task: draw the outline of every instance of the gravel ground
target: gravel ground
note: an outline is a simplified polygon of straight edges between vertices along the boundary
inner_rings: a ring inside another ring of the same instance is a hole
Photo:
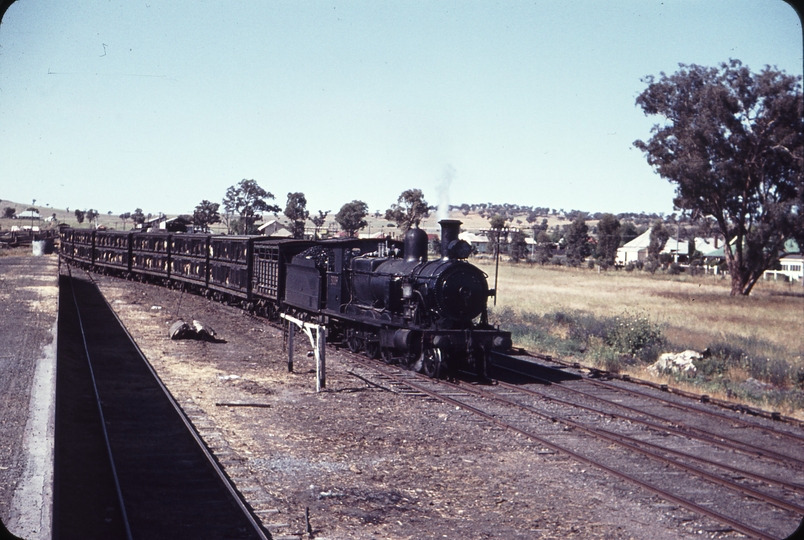
[[[46,350],[52,349],[58,308],[57,257],[31,257],[29,247],[24,250],[14,250],[13,254],[0,256],[0,519],[10,527],[18,523],[18,515],[12,516],[12,500],[27,471],[30,476],[33,464],[28,463],[32,453],[46,452],[45,448],[32,448],[36,441],[43,443],[49,434],[42,431],[25,434],[29,419],[29,408],[37,363],[50,353]],[[44,483],[48,474],[52,482],[52,463],[46,460],[39,464],[48,468],[49,472],[40,468],[40,480]],[[42,486],[40,481],[40,495],[37,505],[41,504],[41,490],[51,488]],[[24,509],[33,512],[42,511],[41,507]],[[49,442],[52,449],[52,425]],[[49,498],[51,492],[47,491],[45,497]],[[41,516],[47,522],[49,516]]]
[[[96,277],[109,302],[247,499],[277,539],[299,537],[306,531],[305,509],[309,509],[310,525],[316,538],[646,538],[657,539],[741,537],[721,526],[631,486],[475,418],[463,410],[423,397],[399,395],[370,386],[349,374],[350,361],[331,349],[327,353],[327,390],[315,394],[314,361],[305,354],[310,348],[298,338],[294,373],[288,373],[281,332],[237,310],[194,296],[146,284]],[[169,341],[167,328],[178,319],[197,319],[213,327],[224,342]]]

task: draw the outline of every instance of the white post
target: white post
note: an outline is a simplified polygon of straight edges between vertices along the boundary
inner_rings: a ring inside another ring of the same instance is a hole
[[[326,328],[323,326],[317,326],[316,338],[317,346],[315,354],[316,358],[316,368],[317,378],[316,391],[319,392],[326,387],[326,363],[325,359],[326,341]]]
[[[288,323],[288,372],[293,372],[294,341],[295,329],[295,324],[289,320]]]
[[[305,322],[289,315],[283,313],[279,316],[288,321],[289,326],[288,345],[289,352],[288,363],[288,368],[291,372],[293,368],[294,330],[294,325],[299,327],[308,337],[313,348],[316,361],[316,389],[318,393],[326,386],[325,361],[326,335],[326,326]],[[315,330],[315,336],[313,336],[313,330]]]

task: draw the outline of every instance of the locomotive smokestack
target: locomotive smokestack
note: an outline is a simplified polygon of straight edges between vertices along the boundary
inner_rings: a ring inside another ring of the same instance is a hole
[[[451,244],[458,241],[459,237],[461,221],[454,219],[444,219],[438,222],[441,226],[441,253],[442,259],[450,259],[450,253],[449,249]]]

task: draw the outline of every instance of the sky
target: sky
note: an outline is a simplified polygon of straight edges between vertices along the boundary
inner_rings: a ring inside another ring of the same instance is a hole
[[[482,0],[327,1],[20,0],[10,6],[0,25],[0,199],[60,208],[90,208],[116,214],[141,208],[147,213],[190,213],[201,200],[220,202],[228,188],[243,179],[255,179],[284,208],[288,192],[304,192],[310,210],[336,210],[353,199],[365,201],[371,210],[385,211],[405,189],[421,188],[429,204],[504,203],[594,212],[673,212],[673,186],[654,172],[633,142],[647,139],[658,118],[647,118],[635,104],[645,76],[676,72],[679,63],[713,66],[736,57],[756,72],[769,64],[794,75],[802,75],[802,28],[795,11],[781,0],[649,0],[498,1]]]

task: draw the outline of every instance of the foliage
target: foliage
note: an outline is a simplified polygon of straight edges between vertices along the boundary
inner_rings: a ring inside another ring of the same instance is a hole
[[[606,266],[612,266],[616,258],[617,250],[620,245],[620,232],[621,226],[619,220],[612,214],[606,213],[600,219],[597,226],[597,235],[598,241],[596,254],[599,261]]]
[[[427,202],[424,198],[422,190],[418,189],[409,189],[402,192],[397,201],[398,204],[393,204],[385,213],[385,219],[396,223],[403,233],[408,231],[412,227],[418,227],[422,219],[428,217],[430,209]]]
[[[567,263],[571,266],[578,266],[585,258],[591,254],[591,247],[589,243],[588,231],[588,227],[583,216],[579,216],[573,221],[568,230],[565,239],[567,243],[566,248],[566,253]]]
[[[325,223],[330,210],[324,211],[318,210],[318,216],[314,216],[310,218],[313,223],[315,228],[314,233],[314,237],[317,241],[318,237],[318,233]]]
[[[367,222],[364,218],[368,215],[368,206],[364,201],[354,200],[352,202],[344,204],[336,215],[335,220],[343,230],[347,232],[350,237],[356,236],[357,231],[367,226]]]
[[[135,224],[142,224],[145,222],[146,218],[141,208],[136,208],[134,212],[129,216]]]
[[[534,240],[536,242],[533,253],[533,261],[543,265],[549,262],[553,255],[554,245],[546,231],[540,231]]]
[[[16,214],[16,208],[9,207],[5,207],[3,210],[3,217],[7,219],[11,219],[15,218]]]
[[[256,212],[279,212],[280,208],[275,205],[267,204],[266,199],[274,200],[274,195],[260,187],[255,180],[242,179],[238,184],[229,187],[223,200],[224,209],[228,215],[236,213],[240,215],[243,227],[242,234],[256,234],[255,222],[263,217]]]
[[[209,231],[210,226],[221,221],[221,217],[219,211],[220,204],[211,202],[205,199],[204,198],[195,208],[191,220],[194,225],[205,231]]]
[[[621,242],[621,246],[635,239],[641,234],[639,230],[633,222],[626,222],[622,224],[620,230]]]
[[[618,353],[634,357],[638,357],[646,361],[655,357],[659,347],[663,345],[664,341],[660,327],[650,321],[646,315],[631,315],[626,313],[615,318],[613,326],[608,331],[606,337],[607,344]]]
[[[301,192],[287,193],[287,203],[283,214],[293,222],[293,230],[294,238],[300,239],[304,237],[304,225],[309,216],[309,212],[306,207],[307,203],[305,195]]]
[[[493,232],[488,238],[488,248],[495,257],[500,253],[507,242],[507,230],[504,234],[502,229],[506,228],[506,216],[499,214],[494,214],[489,220],[490,224],[490,228]]]
[[[680,64],[680,70],[669,77],[662,72],[658,81],[651,75],[642,80],[649,86],[635,101],[647,115],[657,115],[664,118],[664,124],[652,127],[652,137],[646,142],[638,140],[633,144],[646,154],[648,162],[660,175],[676,185],[675,206],[699,217],[711,216],[726,239],[725,254],[732,282],[731,295],[748,295],[765,270],[774,264],[786,239],[803,235],[804,220],[795,206],[804,202],[802,166],[804,158],[804,130],[801,79],[768,67],[754,74],[737,59],[714,68]]]
[[[525,234],[520,231],[515,231],[511,233],[510,244],[510,257],[512,261],[517,262],[526,259],[528,254]]]
[[[126,213],[121,213],[118,217],[120,218],[123,223],[123,230],[125,230],[126,225],[126,221],[131,218],[131,213],[129,212],[124,212]]]
[[[78,223],[81,224],[84,222],[85,216],[85,212],[81,210],[77,209],[76,208],[74,214]]]
[[[661,220],[657,220],[652,226],[650,236],[650,241],[648,247],[648,256],[653,260],[658,260],[661,252],[664,248],[667,241],[670,237],[670,234],[664,226]]]
[[[96,221],[99,215],[98,211],[94,209],[90,209],[85,212],[85,217],[90,223],[94,223],[94,224],[97,228],[97,221]]]
[[[619,362],[649,362],[654,360],[665,341],[660,326],[651,322],[645,315],[632,315],[625,313],[617,317],[603,317],[578,310],[557,310],[541,315],[525,312],[518,314],[508,307],[490,311],[491,320],[512,332],[514,343],[537,347],[540,351],[591,359],[609,369]]]

